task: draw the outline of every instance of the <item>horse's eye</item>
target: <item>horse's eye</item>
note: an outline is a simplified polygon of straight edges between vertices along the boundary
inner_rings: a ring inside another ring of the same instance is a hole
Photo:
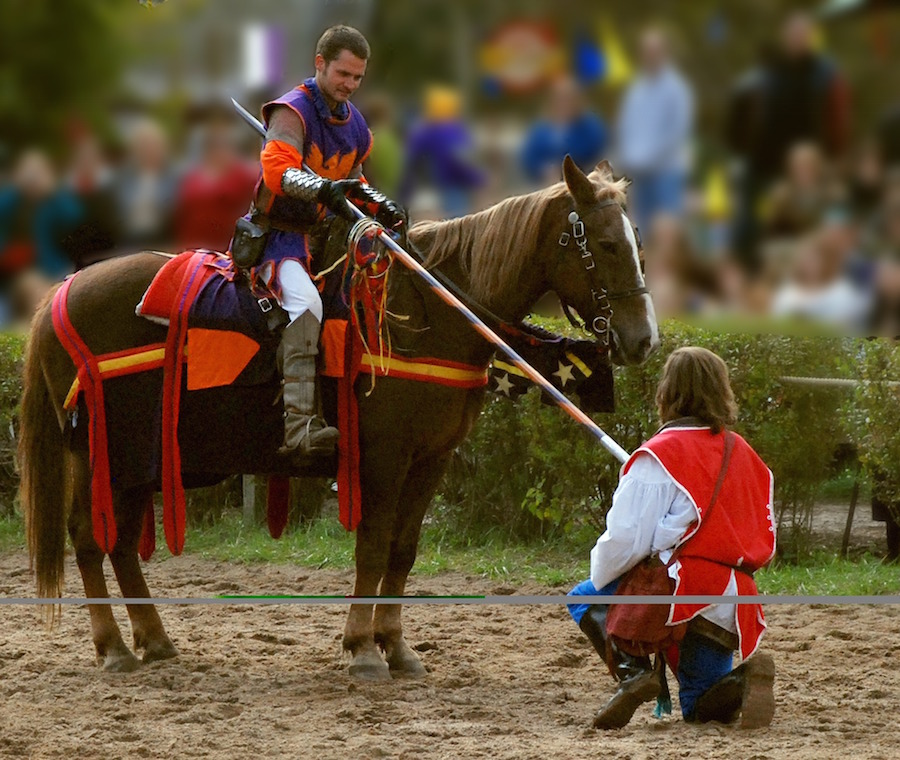
[[[640,259],[640,269],[642,276],[646,274],[645,270],[646,262],[645,264],[645,260],[642,256]]]
[[[641,235],[638,227],[634,225],[634,231],[636,239],[637,245],[639,252],[643,248]]]

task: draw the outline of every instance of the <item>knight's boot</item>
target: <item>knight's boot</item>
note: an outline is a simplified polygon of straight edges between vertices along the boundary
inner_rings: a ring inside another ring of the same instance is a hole
[[[740,718],[740,728],[758,728],[770,725],[775,712],[774,689],[774,661],[770,655],[762,653],[754,656],[717,682],[697,699],[694,715],[694,721],[703,723],[713,721],[724,723],[732,723]]]
[[[594,716],[593,727],[606,730],[621,728],[627,725],[640,705],[653,700],[660,694],[661,686],[659,675],[653,668],[649,657],[636,657],[619,650],[606,636],[606,623],[607,607],[602,605],[591,605],[582,617],[579,625],[609,669],[619,684],[618,690],[604,707]]]
[[[297,453],[308,456],[332,455],[339,438],[339,432],[315,414],[316,384],[316,362],[320,325],[313,314],[307,311],[284,328],[281,341],[280,360],[282,375],[284,380],[283,395],[285,414],[285,438],[281,453]]]

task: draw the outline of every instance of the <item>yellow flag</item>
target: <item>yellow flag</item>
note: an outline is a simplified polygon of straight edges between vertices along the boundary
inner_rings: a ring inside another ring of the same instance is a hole
[[[815,51],[821,53],[826,51],[827,43],[824,30],[821,24],[814,24],[812,30],[812,46]]]
[[[720,166],[712,166],[707,173],[704,184],[704,206],[707,217],[713,219],[723,219],[731,216],[731,200],[725,170]]]
[[[620,86],[626,84],[633,76],[633,68],[626,54],[622,44],[612,22],[608,19],[602,19],[599,25],[599,34],[601,49],[606,61],[606,70],[605,83],[614,86]]]

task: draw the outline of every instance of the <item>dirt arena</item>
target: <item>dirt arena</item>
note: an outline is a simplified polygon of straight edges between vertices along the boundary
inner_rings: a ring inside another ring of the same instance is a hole
[[[340,642],[345,612],[342,607],[200,605],[162,608],[163,619],[182,656],[129,674],[107,674],[95,668],[86,609],[65,607],[60,628],[48,634],[34,606],[2,606],[0,617],[0,757],[73,758],[446,758],[691,758],[897,758],[897,713],[900,706],[900,607],[797,606],[768,608],[771,631],[764,644],[777,660],[777,713],[772,727],[749,732],[719,725],[689,726],[676,717],[654,720],[647,706],[624,730],[602,733],[589,728],[592,714],[612,691],[613,683],[563,608],[552,606],[417,606],[406,609],[407,636],[429,669],[428,679],[377,684],[353,682],[346,673]],[[187,557],[171,558],[161,551],[149,568],[151,586],[160,597],[210,596],[223,593],[347,593],[351,588],[351,572],[303,570],[286,565],[240,566]],[[563,593],[564,588],[502,587],[485,580],[449,574],[413,581],[409,593]],[[0,596],[34,596],[24,553],[0,556]],[[80,581],[70,557],[67,573],[69,595],[81,593]]]

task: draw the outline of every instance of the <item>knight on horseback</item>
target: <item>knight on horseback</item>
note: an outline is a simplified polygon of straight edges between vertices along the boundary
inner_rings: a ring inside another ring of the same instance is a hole
[[[346,203],[349,199],[390,230],[397,231],[407,223],[402,208],[366,183],[361,168],[372,147],[372,135],[362,115],[349,101],[365,75],[371,48],[363,35],[355,28],[339,25],[327,29],[316,43],[315,75],[277,99],[263,105],[262,114],[268,133],[261,155],[261,175],[250,213],[240,221],[230,251],[238,266],[253,266],[254,280],[275,295],[290,319],[282,334],[278,365],[283,377],[285,432],[283,451],[310,455],[331,454],[340,434],[316,414],[316,360],[323,313],[321,297],[310,275],[311,255],[308,236],[316,222],[331,213],[352,221],[356,220]]]

